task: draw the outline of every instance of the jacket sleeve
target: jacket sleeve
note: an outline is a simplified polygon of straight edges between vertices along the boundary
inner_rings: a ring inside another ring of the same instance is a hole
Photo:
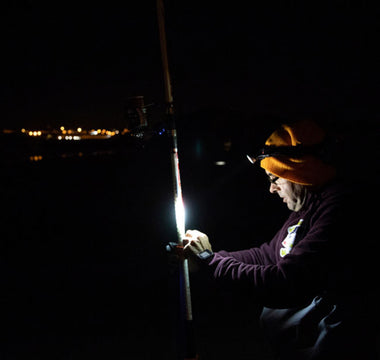
[[[269,265],[275,263],[274,252],[276,241],[277,235],[271,242],[267,243],[263,243],[260,247],[256,247],[245,250],[230,252],[224,251],[220,251],[216,253],[221,257],[219,258],[226,258],[228,257],[242,263],[254,265]]]
[[[278,257],[278,261],[269,263],[265,250],[269,246],[273,251],[274,244],[265,245],[260,251],[250,250],[246,252],[230,253],[220,252],[215,254],[209,265],[213,268],[214,278],[236,282],[242,285],[248,286],[258,300],[266,306],[280,308],[300,305],[313,295],[318,294],[326,284],[326,276],[331,269],[332,259],[337,262],[342,261],[335,256],[334,237],[338,212],[338,207],[326,205],[318,210],[313,216],[309,230],[302,239],[295,246],[290,253],[282,258]]]

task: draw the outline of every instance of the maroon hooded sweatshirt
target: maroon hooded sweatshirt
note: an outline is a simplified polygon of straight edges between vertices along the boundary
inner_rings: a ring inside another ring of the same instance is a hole
[[[357,205],[350,193],[337,184],[331,184],[316,192],[310,192],[301,210],[297,212],[292,212],[287,220],[271,241],[251,249],[233,252],[219,251],[207,262],[213,273],[215,278],[248,288],[252,294],[253,300],[262,304],[263,308],[261,319],[263,327],[280,359],[327,359],[331,357],[354,359],[374,359],[372,333],[369,320],[367,298],[364,294],[372,285],[370,280],[364,281],[371,278],[371,267],[361,260],[366,258],[360,243],[365,241],[366,234],[361,229],[366,227],[359,219]]]

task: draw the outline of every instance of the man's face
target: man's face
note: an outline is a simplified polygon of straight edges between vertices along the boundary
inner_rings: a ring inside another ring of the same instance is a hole
[[[304,203],[306,196],[307,190],[305,186],[291,182],[287,180],[282,178],[278,178],[274,175],[266,171],[267,174],[271,182],[269,191],[272,193],[277,193],[283,200],[287,205],[290,210],[295,212],[299,211],[302,207]],[[275,182],[272,181],[277,178]]]

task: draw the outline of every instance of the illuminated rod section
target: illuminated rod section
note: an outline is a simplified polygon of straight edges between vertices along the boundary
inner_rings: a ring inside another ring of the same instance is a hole
[[[185,211],[182,193],[180,175],[179,167],[178,150],[176,146],[176,142],[175,140],[172,159],[175,179],[174,183],[175,190],[174,188],[175,194],[175,212],[177,232],[178,237],[178,241],[182,246],[183,239],[185,235]],[[173,130],[173,136],[176,138],[175,130]]]
[[[175,202],[175,213],[176,221],[177,231],[179,235],[178,238],[183,239],[185,234],[185,211],[184,204],[182,198],[177,198]]]
[[[183,241],[185,234],[185,211],[182,194],[181,181],[180,176],[178,152],[177,139],[177,134],[176,129],[172,129],[173,150],[172,155],[173,180],[174,186],[174,194],[176,225],[177,229],[178,243],[181,247],[183,245]],[[193,318],[191,301],[190,280],[189,275],[188,260],[184,258],[180,267],[181,271],[181,275],[182,283],[181,285],[185,301],[185,312],[186,320],[191,322]]]

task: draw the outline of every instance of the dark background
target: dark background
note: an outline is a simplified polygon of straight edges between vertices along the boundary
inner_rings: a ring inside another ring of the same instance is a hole
[[[244,160],[245,150],[258,147],[280,122],[306,117],[314,118],[340,140],[340,162],[345,178],[364,189],[359,209],[364,211],[377,202],[379,138],[377,28],[378,8],[363,3],[354,7],[346,3],[305,8],[288,3],[277,7],[265,7],[248,3],[191,2],[187,4],[168,0],[166,7],[168,47],[179,139],[181,172],[188,228],[196,228],[209,234],[215,249],[233,250],[255,245],[272,238],[288,213],[278,200],[269,194],[264,174]],[[106,359],[173,359],[178,352],[178,274],[165,252],[165,243],[176,240],[173,207],[169,138],[157,135],[147,140],[110,148],[102,152],[94,148],[77,157],[78,148],[48,155],[40,161],[28,161],[36,148],[7,137],[1,137],[1,250],[2,326],[6,334],[1,341],[2,358]],[[163,84],[155,5],[154,1],[127,2],[123,4],[51,3],[40,1],[9,1],[2,4],[1,21],[2,52],[0,120],[2,129],[76,127],[125,127],[125,101],[129,96],[143,95],[147,104],[151,104],[151,121],[163,122]],[[242,294],[221,288],[197,271],[191,275],[195,327],[199,354],[205,359],[250,358],[271,359],[271,354],[260,334],[257,317],[260,307]],[[215,166],[217,160],[227,161],[224,167]],[[226,151],[225,142],[231,142],[231,151]]]
[[[317,116],[344,124],[348,119],[363,122],[374,121],[378,115],[378,59],[377,55],[379,7],[363,2],[353,5],[348,2],[325,5],[305,6],[286,3],[276,6],[267,6],[244,2],[234,4],[196,1],[186,5],[175,1],[166,1],[165,5],[169,62],[177,111],[186,114],[206,108],[231,109],[246,115],[249,121],[258,112],[307,116]],[[124,117],[124,105],[128,96],[144,95],[147,103],[154,103],[158,107],[163,101],[163,87],[155,1],[126,2],[122,4],[112,3],[64,2],[53,4],[48,1],[3,1],[1,15],[2,63],[1,72],[1,122],[3,126],[13,128],[69,125],[86,127],[120,125]]]

